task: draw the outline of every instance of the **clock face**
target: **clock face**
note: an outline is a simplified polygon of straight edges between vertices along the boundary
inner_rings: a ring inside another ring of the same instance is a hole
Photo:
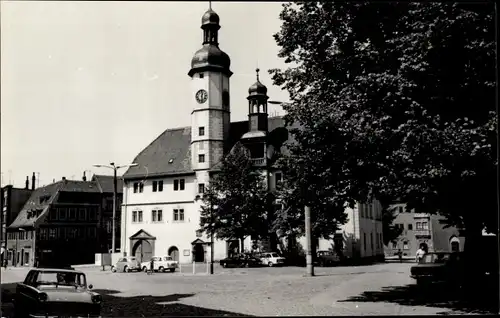
[[[197,92],[195,96],[197,102],[201,104],[205,103],[207,101],[208,95],[206,91],[202,89],[198,91]]]

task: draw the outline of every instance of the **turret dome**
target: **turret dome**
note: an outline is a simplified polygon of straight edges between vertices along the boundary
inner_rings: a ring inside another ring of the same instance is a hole
[[[260,82],[258,73],[259,73],[260,70],[258,68],[256,69],[257,75],[257,80],[254,84],[249,87],[248,91],[250,96],[255,95],[267,95],[267,87]]]

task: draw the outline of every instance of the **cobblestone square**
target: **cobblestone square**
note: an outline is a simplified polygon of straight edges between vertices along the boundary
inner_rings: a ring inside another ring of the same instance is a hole
[[[368,266],[346,267],[316,268],[316,277],[304,277],[305,268],[295,267],[271,268],[236,268],[224,269],[216,264],[215,275],[195,274],[183,268],[183,272],[146,274],[141,272],[137,273],[114,273],[97,268],[81,268],[87,275],[88,282],[93,284],[95,290],[103,294],[105,303],[102,316],[132,316],[209,315],[283,316],[290,315],[421,315],[450,312],[451,309],[426,306],[407,306],[394,302],[348,301],[370,291],[377,292],[391,287],[399,287],[414,284],[408,274],[411,264],[388,263]],[[2,285],[23,280],[27,270],[13,268],[6,271],[2,270]]]

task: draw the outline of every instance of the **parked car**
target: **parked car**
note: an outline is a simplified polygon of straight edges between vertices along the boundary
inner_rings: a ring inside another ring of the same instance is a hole
[[[264,252],[266,253],[261,253],[256,256],[256,257],[260,259],[262,265],[271,267],[276,266],[283,266],[285,263],[285,258],[280,256],[278,253],[274,252]]]
[[[119,259],[117,263],[111,267],[111,271],[114,272],[124,272],[139,271],[141,270],[141,266],[140,262],[135,258],[137,257],[124,257]]]
[[[411,267],[410,272],[412,278],[416,280],[417,284],[434,283],[442,282],[447,283],[458,283],[463,277],[463,264],[460,253],[436,252],[425,254],[421,260],[415,265]]]
[[[168,270],[173,273],[177,267],[178,269],[178,262],[173,260],[172,257],[168,256],[155,256],[151,258],[155,261],[154,262],[153,266],[155,271],[164,272]],[[148,262],[143,262],[140,264],[142,271],[146,271],[150,270],[150,261],[146,261]]]
[[[91,291],[92,285],[87,286],[86,275],[82,272],[73,270],[44,268],[42,269],[33,269],[29,271],[23,283],[19,283],[16,288],[16,293],[14,297],[14,308],[16,317],[59,317],[63,316],[94,317],[100,317],[102,304],[102,297],[97,293]]]
[[[325,250],[323,251],[317,251],[316,256],[314,263],[320,266],[331,266],[340,261],[340,259],[337,254],[331,251],[327,251]]]
[[[260,265],[261,264],[261,260],[248,253],[244,253],[246,254],[237,254],[231,257],[230,257],[220,260],[221,267],[256,267]]]

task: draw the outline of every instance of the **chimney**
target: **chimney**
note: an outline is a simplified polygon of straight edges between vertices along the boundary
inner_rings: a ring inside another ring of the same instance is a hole
[[[62,181],[66,181],[66,177],[62,177]]]
[[[29,176],[26,176],[25,189],[28,190],[29,188]]]
[[[85,170],[83,173],[83,178],[82,176],[83,181],[87,181],[86,174]]]
[[[53,183],[57,182],[55,180],[55,179],[53,179]]]
[[[35,180],[36,182],[35,172],[33,172],[32,179],[32,190],[35,190]]]

